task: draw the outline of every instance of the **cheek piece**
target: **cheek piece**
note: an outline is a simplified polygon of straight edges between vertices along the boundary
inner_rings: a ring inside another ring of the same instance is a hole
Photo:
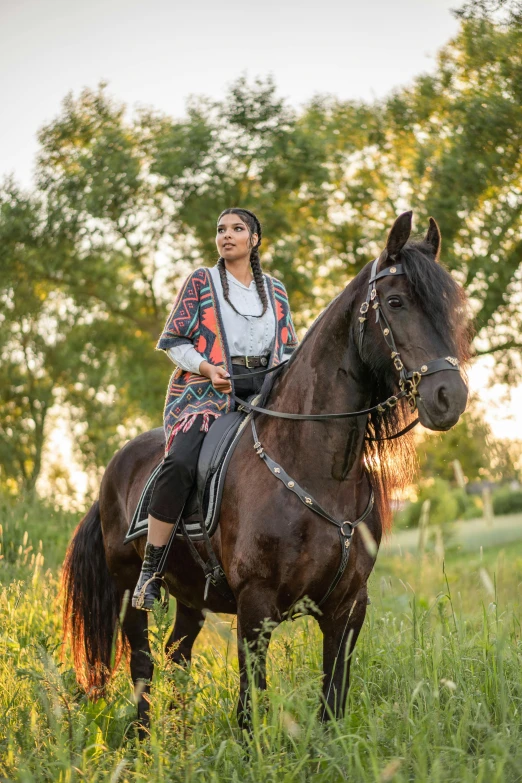
[[[379,300],[376,284],[378,280],[388,276],[394,277],[405,274],[401,263],[388,267],[377,273],[379,259],[375,259],[372,265],[366,300],[360,306],[359,327],[359,352],[362,357],[362,353],[365,331],[365,327],[370,307],[375,311],[375,320],[380,326],[382,334],[387,345],[390,349],[393,362],[396,369],[399,373],[399,386],[407,398],[411,409],[415,411],[417,404],[418,388],[423,377],[445,370],[453,370],[460,372],[459,362],[457,358],[450,356],[431,360],[414,370],[407,370],[402,361],[396,345],[391,327]]]

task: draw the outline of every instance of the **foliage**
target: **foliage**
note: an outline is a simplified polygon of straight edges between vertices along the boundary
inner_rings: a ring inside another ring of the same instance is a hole
[[[464,475],[469,482],[487,481],[504,481],[517,480],[520,475],[520,461],[522,454],[521,444],[516,441],[510,441],[493,437],[490,427],[485,420],[483,411],[471,402],[471,406],[452,429],[446,432],[434,434],[427,432],[417,446],[421,481],[436,477],[455,483],[455,475],[453,461],[459,459]]]
[[[106,699],[93,704],[77,691],[67,652],[62,661],[60,645],[60,607],[56,571],[47,568],[49,555],[63,557],[63,541],[43,545],[44,564],[21,553],[7,565],[0,559],[0,604],[3,620],[0,648],[0,776],[10,781],[85,781],[89,783],[149,781],[283,781],[331,783],[338,780],[444,783],[511,783],[520,779],[522,738],[518,713],[522,690],[519,661],[521,648],[519,627],[522,544],[513,544],[507,560],[499,550],[485,550],[483,555],[450,556],[444,571],[428,557],[419,563],[407,556],[385,559],[381,553],[369,587],[372,601],[352,664],[352,685],[346,717],[325,728],[317,722],[321,651],[318,627],[309,617],[282,625],[274,635],[269,654],[269,687],[266,696],[254,695],[254,733],[241,736],[234,715],[238,679],[234,629],[230,617],[208,614],[189,672],[170,665],[163,652],[167,623],[152,623],[152,654],[156,667],[151,694],[152,725],[150,738],[139,744],[135,734],[133,693],[128,671],[122,666]],[[22,508],[29,546],[34,541],[33,524],[56,526],[45,517],[43,508]],[[15,521],[17,508],[9,511]]]
[[[426,228],[428,215],[435,215],[443,233],[443,259],[471,294],[476,320],[478,353],[493,353],[497,360],[497,375],[511,382],[520,376],[521,287],[522,235],[522,188],[521,171],[522,129],[522,66],[519,55],[522,45],[522,26],[516,13],[500,24],[486,8],[480,16],[464,13],[459,34],[440,51],[436,73],[418,77],[410,88],[401,89],[377,106],[356,106],[331,99],[318,100],[308,111],[315,127],[325,127],[325,134],[337,131],[337,145],[341,158],[332,187],[331,219],[328,245],[357,270],[382,243],[382,235],[398,210],[412,208],[421,231]],[[346,265],[339,272],[346,274]]]
[[[394,520],[399,528],[409,528],[417,526],[420,519],[422,506],[425,500],[430,500],[430,525],[446,525],[458,519],[469,519],[481,516],[482,510],[476,499],[466,494],[464,490],[453,487],[448,481],[437,477],[431,481],[421,484],[417,499],[413,502],[407,503],[403,510],[397,513]]]
[[[67,544],[80,518],[77,514],[67,512],[38,497],[35,493],[27,492],[16,499],[0,492],[0,556],[1,580],[5,583],[17,576],[20,567],[24,567],[39,555],[41,568],[44,562],[42,553],[45,541],[45,564],[55,570],[62,562]]]
[[[508,487],[505,487],[493,493],[492,499],[493,503],[493,510],[496,515],[498,515],[517,513],[522,511],[522,490],[513,490]]]
[[[278,96],[273,80],[236,80],[223,101],[192,97],[184,119],[174,119],[149,109],[129,114],[125,106],[110,97],[105,85],[66,97],[59,115],[40,130],[35,192],[26,195],[9,179],[0,192],[0,262],[4,273],[0,298],[0,360],[4,369],[0,379],[0,483],[33,488],[39,475],[49,409],[67,406],[75,426],[78,454],[86,466],[103,466],[128,435],[160,423],[169,364],[153,349],[179,281],[196,264],[215,262],[214,225],[221,208],[236,204],[256,210],[265,226],[261,257],[267,270],[284,278],[298,325],[304,329],[360,268],[378,252],[394,216],[404,208],[413,208],[419,230],[425,230],[430,213],[436,216],[443,234],[443,259],[469,291],[476,314],[478,353],[491,353],[497,358],[497,377],[513,383],[520,375],[522,212],[521,150],[522,146],[522,25],[511,3],[475,0],[462,9],[460,33],[440,51],[435,74],[419,76],[411,85],[376,103],[347,102],[319,94],[297,112]],[[488,470],[469,454],[469,476]],[[460,431],[469,445],[479,435]],[[448,466],[438,465],[442,475],[448,479]]]

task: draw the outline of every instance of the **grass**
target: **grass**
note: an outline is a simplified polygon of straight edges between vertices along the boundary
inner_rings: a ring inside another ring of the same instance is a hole
[[[290,783],[294,781],[431,781],[522,781],[521,661],[520,592],[522,580],[522,542],[485,549],[483,555],[452,554],[443,566],[431,555],[420,562],[413,555],[381,557],[370,582],[371,605],[354,657],[347,717],[326,727],[316,722],[321,661],[320,633],[312,618],[303,618],[276,630],[269,652],[269,692],[256,695],[253,737],[241,736],[234,717],[238,683],[234,617],[209,615],[189,673],[171,664],[162,653],[169,622],[158,614],[151,635],[156,666],[151,697],[151,737],[139,744],[135,732],[133,691],[127,669],[122,665],[105,699],[91,704],[76,687],[69,656],[61,657],[58,575],[65,544],[77,520],[32,501],[13,506],[5,502],[1,508],[3,531],[0,600],[2,631],[0,639],[0,781],[110,781],[239,781]]]

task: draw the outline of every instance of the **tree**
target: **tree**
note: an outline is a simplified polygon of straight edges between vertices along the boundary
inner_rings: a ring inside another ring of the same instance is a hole
[[[453,461],[457,458],[461,464],[464,475],[470,482],[485,481],[508,481],[520,478],[522,450],[520,443],[495,438],[480,409],[472,403],[471,407],[453,428],[447,432],[436,434],[426,434],[417,446],[421,482],[427,479],[440,478],[455,484]]]
[[[397,211],[413,207],[417,225],[422,233],[431,213],[439,221],[443,238],[443,260],[468,289],[476,319],[476,353],[496,356],[498,378],[514,383],[521,375],[522,281],[522,60],[522,27],[520,11],[512,10],[497,21],[493,8],[507,4],[482,2],[471,3],[463,13],[460,33],[439,54],[436,74],[417,78],[411,87],[397,91],[382,103],[367,107],[333,100],[315,101],[306,112],[307,121],[330,140],[337,133],[331,157],[336,169],[324,242],[342,262],[338,268],[341,276],[351,269],[356,272],[382,246],[382,237]]]
[[[5,473],[31,486],[37,478],[48,407],[56,403],[68,405],[77,424],[77,435],[85,463],[101,466],[137,423],[142,427],[159,424],[168,371],[165,358],[153,349],[180,279],[195,265],[215,263],[215,220],[224,206],[245,206],[257,212],[264,226],[262,261],[269,272],[284,277],[298,326],[304,328],[382,246],[386,232],[398,210],[413,207],[419,229],[424,231],[430,213],[438,219],[443,232],[443,258],[458,279],[467,286],[477,318],[477,352],[495,355],[498,376],[513,383],[522,371],[520,359],[522,230],[521,205],[522,96],[521,23],[514,4],[475,0],[463,8],[460,33],[440,53],[435,75],[418,77],[412,85],[377,103],[344,102],[319,94],[298,112],[278,97],[273,81],[237,79],[224,102],[195,97],[188,104],[186,118],[176,120],[147,109],[130,116],[125,106],[111,99],[104,85],[65,99],[60,115],[41,130],[35,193],[22,194],[11,181],[5,184],[0,200],[0,260],[7,271],[0,302],[2,374],[0,398],[4,420],[0,434]]]
[[[72,360],[62,352],[63,344],[75,329],[74,317],[54,287],[44,282],[43,269],[55,263],[58,255],[68,255],[67,243],[53,242],[42,225],[42,203],[36,199],[22,194],[11,181],[7,183],[0,195],[0,262],[3,272],[3,288],[0,303],[0,360],[2,368],[0,379],[0,460],[3,482],[9,480],[28,489],[33,489],[40,470],[46,418],[50,408],[54,403],[54,392],[61,379],[64,369]]]
[[[317,228],[327,210],[328,152],[321,140],[312,134],[295,111],[276,96],[276,88],[272,80],[256,80],[251,87],[243,77],[233,84],[225,102],[195,99],[188,105],[188,119],[177,121],[151,114],[141,117],[151,143],[149,149],[152,159],[151,174],[159,178],[159,188],[169,199],[175,210],[176,231],[195,240],[193,258],[216,259],[215,227],[218,214],[227,206],[243,206],[257,212],[263,226],[262,258],[265,267],[273,273],[284,277],[298,318],[313,299],[316,273],[314,254],[317,244]]]
[[[246,202],[259,212],[257,201],[272,205],[265,262],[285,273],[289,285],[296,280],[304,302],[309,277],[295,266],[294,248],[305,248],[326,170],[311,138],[307,155],[297,117],[275,98],[275,86],[258,82],[251,91],[240,79],[227,106],[196,101],[187,119],[177,123],[145,111],[128,120],[124,106],[110,99],[103,84],[97,91],[84,90],[77,100],[67,96],[61,114],[41,131],[35,196],[23,196],[12,183],[7,183],[1,200],[0,231],[2,258],[10,272],[3,291],[5,373],[2,394],[7,415],[4,441],[17,443],[6,471],[22,485],[34,486],[40,469],[46,414],[53,403],[68,406],[78,426],[75,433],[85,465],[103,465],[137,423],[143,428],[160,422],[169,365],[153,350],[180,277],[203,258],[214,256],[215,221],[224,204]]]

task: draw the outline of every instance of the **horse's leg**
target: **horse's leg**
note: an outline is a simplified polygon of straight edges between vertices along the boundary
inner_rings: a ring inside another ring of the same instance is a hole
[[[273,597],[271,593],[263,592],[256,586],[242,591],[238,603],[238,652],[240,676],[240,691],[237,712],[237,717],[240,728],[251,729],[251,699],[249,673],[249,668],[252,675],[254,685],[261,690],[266,690],[266,658],[271,635],[276,623]]]
[[[205,618],[203,612],[199,609],[190,608],[177,601],[176,615],[174,627],[166,645],[166,651],[175,663],[182,664],[186,664],[190,663],[193,645],[203,626]]]
[[[339,718],[344,714],[349,685],[351,656],[364,621],[367,607],[367,589],[365,585],[358,593],[355,599],[347,602],[345,610],[341,615],[332,616],[326,612],[317,620],[323,633],[323,670],[324,674],[321,716],[322,722],[332,717]]]
[[[134,686],[139,694],[137,703],[140,739],[147,733],[143,730],[149,725],[149,704],[144,695],[150,692],[150,683],[153,673],[153,664],[151,660],[148,633],[148,613],[128,606],[123,623],[123,631],[129,643],[131,651],[130,664],[131,675]]]

